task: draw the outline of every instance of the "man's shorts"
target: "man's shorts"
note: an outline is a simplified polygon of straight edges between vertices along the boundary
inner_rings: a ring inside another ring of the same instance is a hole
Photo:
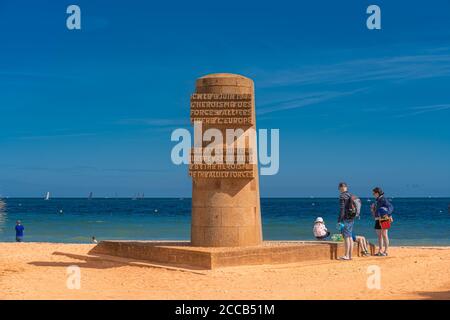
[[[353,230],[354,220],[344,220],[343,222],[344,226],[341,232],[344,238],[352,237]]]

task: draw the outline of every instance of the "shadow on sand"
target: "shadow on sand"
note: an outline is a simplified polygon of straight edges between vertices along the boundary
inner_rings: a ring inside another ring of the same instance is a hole
[[[101,254],[95,254],[83,255],[60,252],[54,252],[53,255],[60,256],[64,256],[73,259],[79,260],[82,262],[63,262],[41,261],[37,261],[29,262],[30,265],[41,267],[67,267],[75,265],[81,268],[102,269],[116,268],[126,266],[154,268],[164,269],[174,271],[180,271],[204,275],[205,273],[195,269],[190,268],[188,269],[181,267],[165,264],[153,263],[146,261],[125,258],[117,257]]]
[[[450,300],[450,291],[437,291],[435,292],[419,292],[418,295],[424,299],[427,300]]]
[[[130,262],[116,261],[112,261],[109,259],[105,259],[101,255],[93,256],[79,255],[75,254],[60,252],[54,252],[53,255],[59,256],[63,256],[74,259],[78,260],[83,261],[82,263],[74,262],[61,262],[41,261],[29,262],[30,265],[38,266],[43,267],[66,267],[76,265],[82,268],[87,268],[102,269],[113,268],[132,265]]]

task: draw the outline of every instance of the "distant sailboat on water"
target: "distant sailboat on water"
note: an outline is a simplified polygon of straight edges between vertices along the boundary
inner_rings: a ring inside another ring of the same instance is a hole
[[[136,193],[132,199],[133,200],[140,200],[145,198],[145,197],[144,193],[140,194],[139,191],[136,196]]]
[[[90,192],[88,198],[90,201],[93,197],[93,192]]]
[[[50,200],[50,192],[47,192],[45,198],[43,199],[47,200]]]

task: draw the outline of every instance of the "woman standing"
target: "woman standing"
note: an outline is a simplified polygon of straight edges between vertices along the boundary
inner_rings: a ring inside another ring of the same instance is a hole
[[[388,254],[389,243],[388,230],[392,221],[392,214],[394,209],[392,204],[385,198],[384,193],[382,189],[378,187],[373,189],[373,195],[376,200],[376,204],[372,204],[372,213],[375,220],[375,229],[377,234],[379,247],[378,254],[377,252],[376,256],[387,256]],[[384,251],[381,250],[384,248]]]

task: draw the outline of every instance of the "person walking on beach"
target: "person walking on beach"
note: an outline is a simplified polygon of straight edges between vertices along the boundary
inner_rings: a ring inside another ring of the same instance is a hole
[[[375,220],[375,229],[377,234],[378,240],[379,249],[377,254],[374,255],[379,256],[387,256],[388,254],[389,243],[388,230],[392,221],[392,215],[394,208],[392,204],[386,198],[382,189],[378,187],[373,189],[373,195],[376,200],[376,204],[373,204],[371,208],[372,214]],[[381,250],[384,248],[384,251]]]
[[[16,242],[21,242],[23,241],[24,231],[24,226],[22,225],[20,220],[19,219],[16,223],[15,229],[16,235]]]
[[[340,192],[339,203],[340,201],[340,212],[338,218],[338,224],[340,225],[340,229],[344,239],[345,256],[339,257],[339,260],[352,260],[353,244],[353,236],[352,238],[354,221],[355,217],[359,216],[359,212],[361,207],[361,203],[359,199],[351,194],[348,190],[348,186],[345,182],[341,182],[338,187]]]

